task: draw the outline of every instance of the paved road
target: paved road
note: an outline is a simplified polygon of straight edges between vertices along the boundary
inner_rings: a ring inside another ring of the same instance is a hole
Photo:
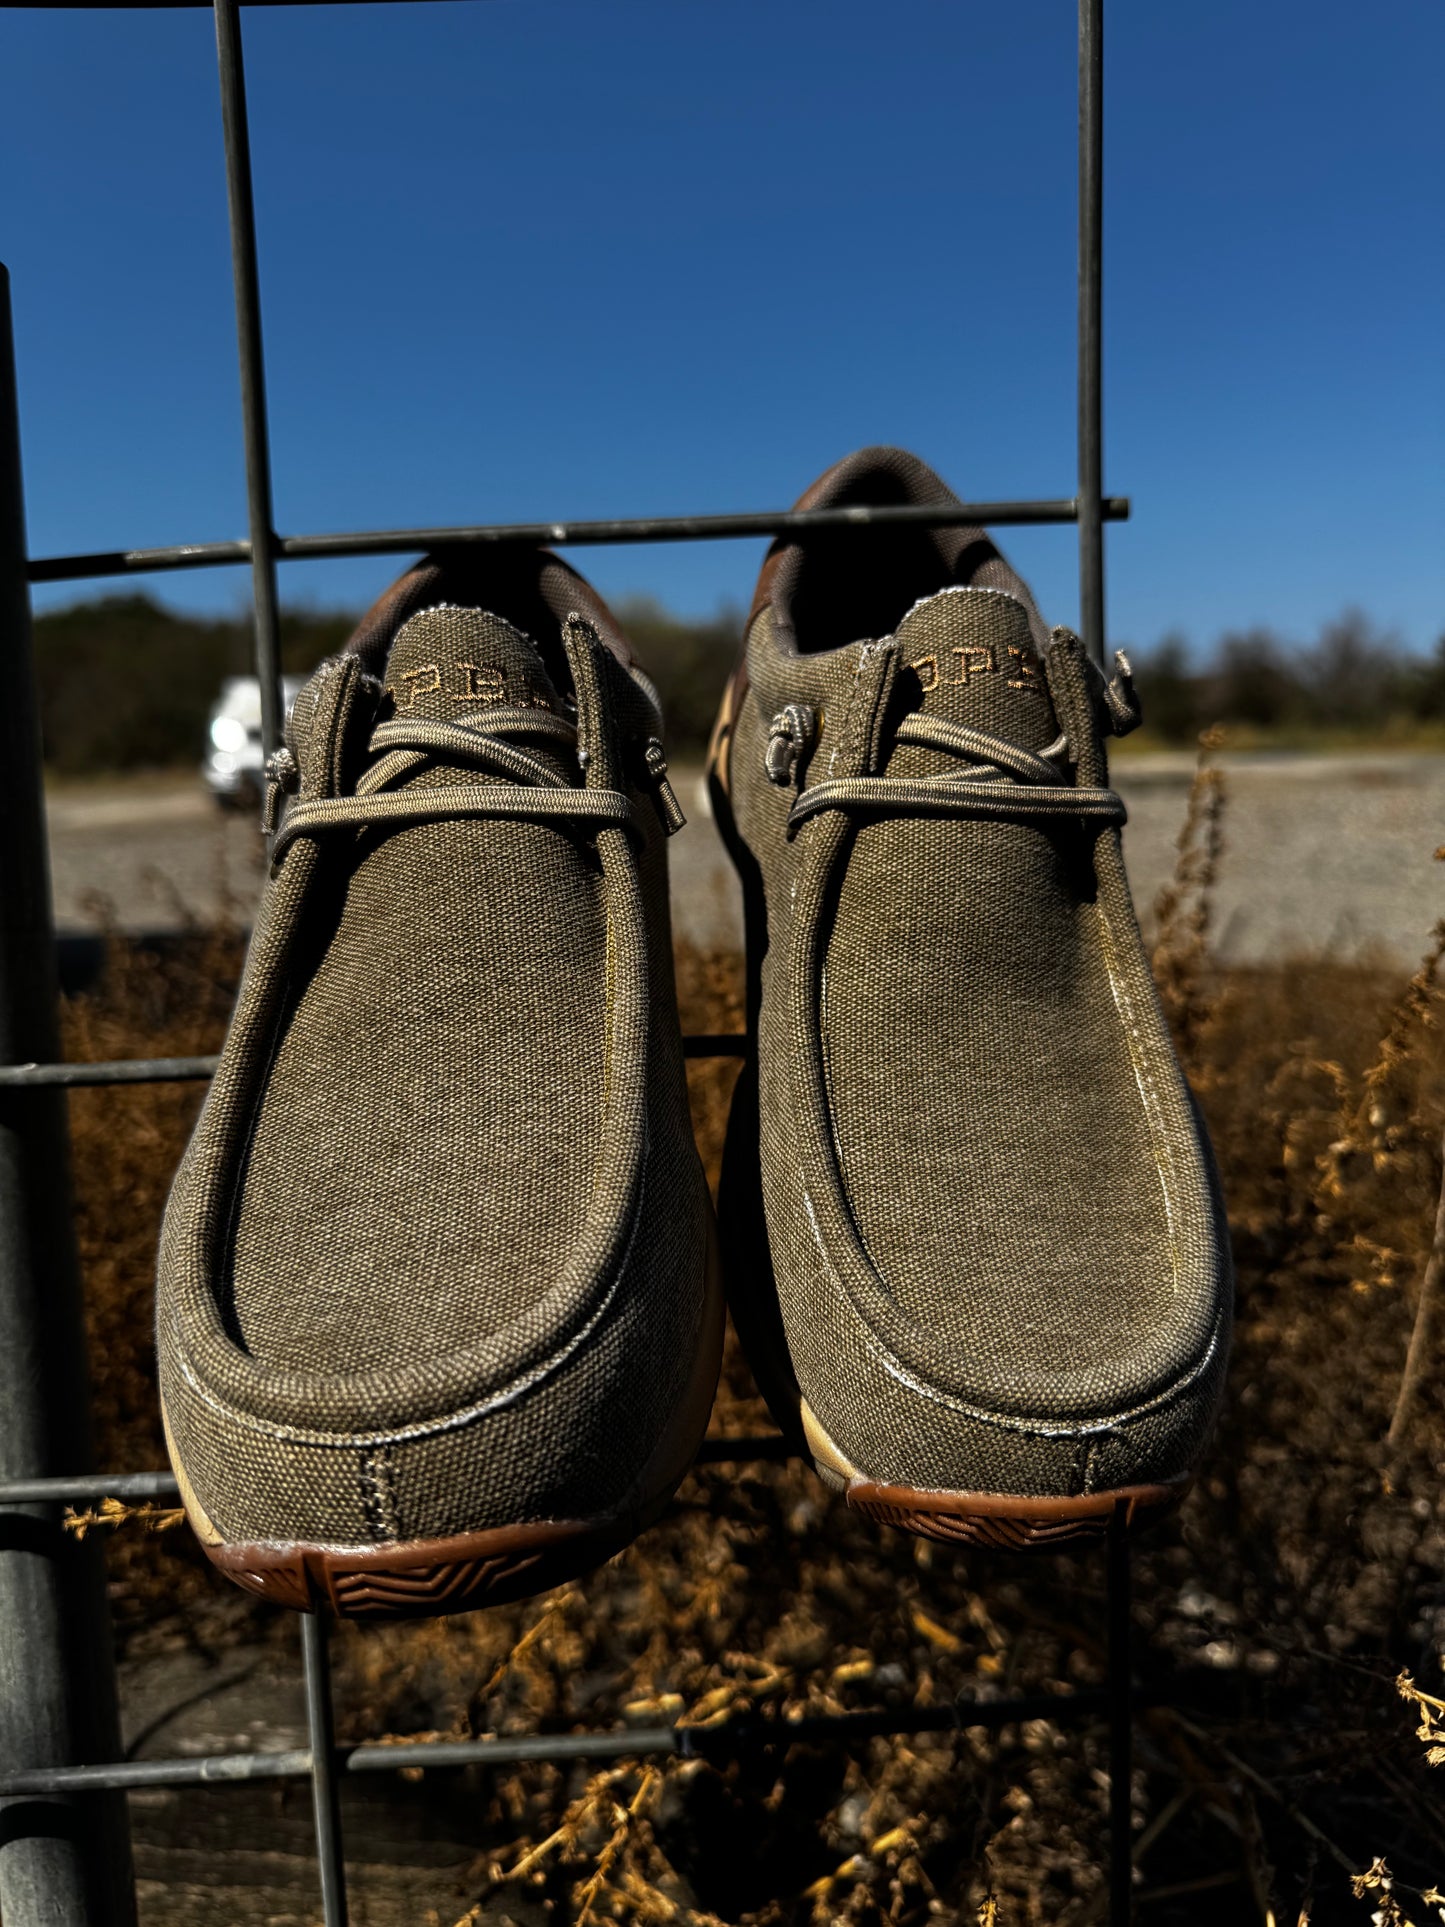
[[[1326,949],[1349,957],[1377,953],[1408,963],[1420,956],[1435,918],[1445,915],[1445,865],[1432,862],[1433,850],[1445,840],[1445,755],[1226,756],[1225,849],[1216,901],[1215,949],[1223,962],[1252,962]],[[196,781],[180,780],[59,792],[50,803],[51,855],[58,922],[65,933],[92,930],[108,919],[131,931],[158,931],[214,916],[227,900],[244,919],[261,875],[259,840],[250,819],[220,814]],[[741,915],[734,877],[709,818],[699,773],[683,769],[677,784],[692,822],[671,848],[678,931],[705,946],[737,943]],[[1190,756],[1142,756],[1119,761],[1115,777],[1131,811],[1124,845],[1138,900],[1144,913],[1170,874],[1193,767]]]

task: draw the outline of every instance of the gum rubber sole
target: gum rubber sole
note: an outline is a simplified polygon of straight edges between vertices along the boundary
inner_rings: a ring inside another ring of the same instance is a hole
[[[1016,1551],[1049,1551],[1103,1538],[1118,1515],[1129,1533],[1148,1527],[1180,1502],[1188,1484],[1128,1487],[1094,1494],[1048,1498],[929,1490],[879,1483],[858,1476],[849,1480],[845,1493],[848,1506],[874,1520],[934,1541]]]
[[[1075,1495],[1020,1495],[913,1487],[871,1479],[845,1457],[797,1390],[779,1386],[773,1382],[787,1408],[791,1431],[800,1436],[803,1452],[825,1483],[842,1494],[850,1508],[875,1521],[937,1542],[1015,1551],[1049,1551],[1105,1537],[1116,1521],[1130,1534],[1148,1526],[1179,1503],[1188,1489],[1188,1481],[1133,1486]]]
[[[591,1522],[547,1522],[489,1529],[445,1538],[362,1547],[266,1544],[207,1544],[205,1548],[214,1565],[236,1584],[276,1605],[302,1611],[325,1610],[350,1618],[394,1619],[455,1613],[506,1603],[553,1588],[602,1563],[626,1546],[668,1502],[670,1490],[646,1514]]]

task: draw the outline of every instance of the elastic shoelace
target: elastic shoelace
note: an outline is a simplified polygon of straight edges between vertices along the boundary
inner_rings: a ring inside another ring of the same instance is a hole
[[[1128,815],[1122,798],[1111,789],[1079,788],[1060,782],[1055,760],[1068,752],[1067,736],[1061,735],[1040,753],[1031,752],[984,731],[939,718],[928,718],[916,713],[901,720],[893,737],[898,744],[912,744],[968,760],[970,767],[928,777],[902,778],[868,775],[826,779],[801,791],[788,817],[787,834],[791,838],[804,821],[825,811],[968,817],[1074,815],[1122,824]]]
[[[594,828],[633,826],[632,800],[621,791],[600,787],[577,788],[514,739],[525,736],[548,738],[576,750],[577,727],[547,711],[507,707],[466,722],[450,723],[419,719],[390,721],[375,728],[369,746],[377,759],[364,771],[352,795],[292,803],[274,834],[273,868],[292,841],[337,830],[356,830],[381,825],[392,827],[455,819],[499,817],[582,821]],[[432,761],[489,770],[514,779],[510,782],[393,793],[389,787]]]

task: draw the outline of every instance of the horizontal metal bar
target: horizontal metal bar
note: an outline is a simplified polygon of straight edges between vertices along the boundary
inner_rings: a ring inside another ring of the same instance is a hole
[[[219,1060],[216,1056],[142,1059],[51,1064],[31,1064],[0,1066],[0,1090],[95,1086],[208,1079],[212,1076]]]
[[[229,541],[138,550],[95,552],[28,560],[27,569],[30,582],[47,582],[119,576],[134,573],[245,564],[251,562],[251,546],[248,540]]]
[[[947,506],[913,504],[733,514],[428,528],[277,537],[275,553],[281,559],[322,559],[347,556],[403,554],[456,546],[579,546],[741,538],[855,528],[1071,524],[1079,518],[1076,498],[985,502]],[[31,582],[49,582],[250,563],[253,552],[249,541],[233,540],[31,559],[27,567]],[[1131,512],[1128,497],[1109,497],[1103,501],[1104,520],[1126,520]]]
[[[845,1743],[850,1740],[1002,1726],[1033,1720],[1071,1720],[1094,1717],[1107,1710],[1107,1691],[1090,1688],[1067,1694],[1042,1694],[791,1719],[748,1715],[713,1727],[658,1726],[576,1734],[532,1735],[465,1741],[420,1741],[337,1747],[337,1764],[342,1772],[354,1774],[422,1768],[501,1767],[525,1763],[669,1756],[723,1761],[768,1745]],[[308,1748],[291,1750],[37,1769],[0,1775],[0,1798],[50,1793],[218,1784],[309,1776],[312,1757]]]
[[[73,1063],[0,1066],[0,1091],[59,1087],[74,1088],[160,1082],[204,1080],[213,1075],[219,1060],[215,1055],[175,1058],[135,1059]],[[745,1056],[746,1038],[741,1034],[696,1034],[683,1037],[684,1056],[692,1059]]]
[[[199,1784],[306,1777],[311,1771],[310,1749],[294,1749],[284,1751],[204,1756],[188,1759],[122,1762],[107,1765],[42,1768],[0,1776],[0,1797],[48,1792],[86,1792],[104,1790],[133,1790],[150,1786],[190,1786]]]
[[[128,1502],[159,1501],[179,1502],[178,1482],[169,1470],[128,1473],[104,1473],[15,1481],[0,1481],[0,1506],[37,1503],[93,1503],[109,1497]],[[696,1455],[696,1463],[711,1463],[782,1460],[792,1456],[794,1448],[782,1433],[704,1438]]]
[[[87,1504],[110,1498],[130,1502],[158,1500],[179,1502],[179,1488],[173,1473],[168,1471],[117,1474],[103,1473],[23,1480],[0,1481],[0,1506],[39,1503]]]

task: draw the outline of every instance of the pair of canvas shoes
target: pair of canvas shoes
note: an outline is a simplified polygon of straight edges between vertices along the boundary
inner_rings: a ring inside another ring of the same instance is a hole
[[[157,1292],[160,1376],[169,1447],[191,1521],[217,1567],[269,1600],[360,1615],[453,1611],[542,1590],[610,1556],[660,1512],[697,1451],[716,1388],[727,1298],[776,1420],[852,1507],[935,1539],[1043,1545],[1149,1515],[1181,1492],[1218,1403],[1231,1317],[1228,1242],[1207,1141],[1167,1036],[1125,881],[1103,741],[1137,719],[1126,665],[1108,682],[1068,631],[1044,629],[1029,593],[980,529],[896,527],[778,542],[769,555],[709,756],[712,805],[745,887],[750,1049],[730,1115],[717,1227],[690,1131],[672,968],[665,842],[682,817],[667,779],[656,694],[602,601],[552,554],[437,555],[403,576],[299,694],[272,775],[273,855],[229,1038],[166,1212]],[[875,448],[832,468],[798,506],[956,501],[934,474],[904,452]]]

